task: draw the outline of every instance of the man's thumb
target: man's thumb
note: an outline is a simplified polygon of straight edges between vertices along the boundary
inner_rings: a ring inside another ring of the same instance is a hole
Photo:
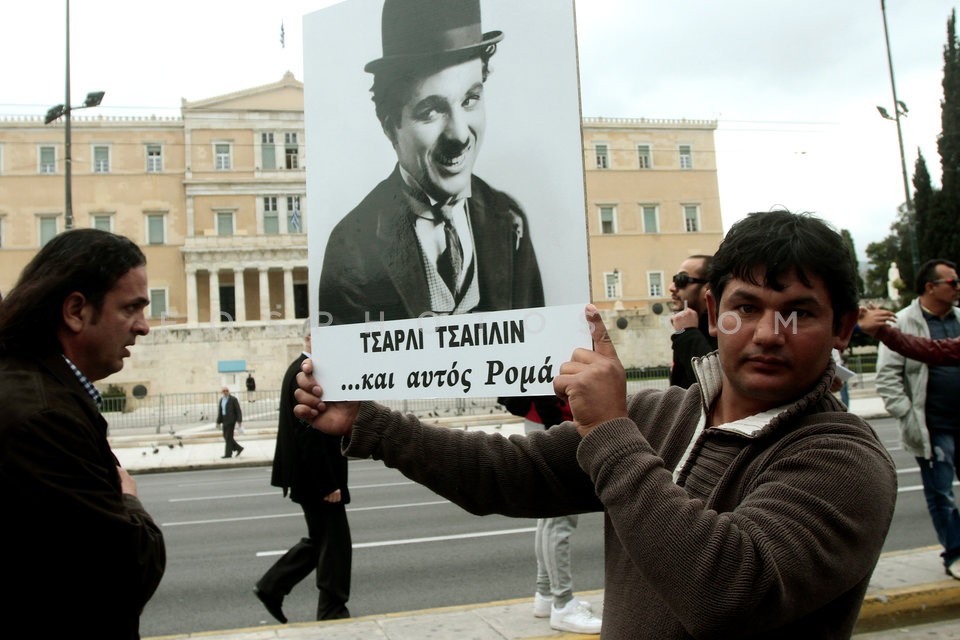
[[[600,313],[594,305],[588,304],[585,310],[586,319],[588,323],[591,333],[594,351],[604,356],[616,358],[617,354],[614,346],[610,338]]]

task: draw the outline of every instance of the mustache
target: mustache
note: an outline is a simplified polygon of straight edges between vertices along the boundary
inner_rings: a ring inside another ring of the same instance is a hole
[[[458,156],[471,146],[472,142],[470,139],[463,141],[445,138],[438,141],[436,152],[446,157],[454,157]]]

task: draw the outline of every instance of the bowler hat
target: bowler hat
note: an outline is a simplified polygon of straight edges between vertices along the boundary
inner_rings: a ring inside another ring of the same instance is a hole
[[[482,32],[481,27],[479,0],[385,0],[382,12],[382,57],[366,64],[363,70],[376,74],[384,68],[395,64],[480,49],[498,42],[504,37],[501,31]]]

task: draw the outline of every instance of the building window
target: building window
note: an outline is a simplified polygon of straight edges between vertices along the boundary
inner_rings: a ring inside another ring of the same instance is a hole
[[[162,147],[158,144],[148,144],[145,149],[146,157],[146,170],[148,173],[153,172],[162,172]]]
[[[285,133],[285,167],[289,170],[299,168],[299,157],[298,136],[296,132]]]
[[[616,223],[615,208],[611,206],[600,206],[600,229],[602,234],[612,234],[616,233]]]
[[[94,173],[108,173],[110,170],[110,148],[107,146],[98,145],[93,147],[93,169]]]
[[[167,293],[166,289],[150,289],[149,294],[150,302],[148,307],[149,317],[164,320],[167,316]]]
[[[216,212],[216,221],[217,235],[222,236],[232,236],[234,233],[234,217],[233,212]]]
[[[609,168],[609,152],[607,144],[595,144],[596,166],[597,169],[605,169]]]
[[[637,146],[638,154],[638,165],[639,169],[648,169],[652,168],[652,153],[650,145],[645,144]]]
[[[287,198],[287,225],[288,233],[301,233],[303,229],[301,211],[301,200],[300,196],[291,196]]]
[[[44,174],[52,174],[56,172],[56,148],[52,146],[41,146],[39,150],[39,173]]]
[[[642,205],[643,225],[643,229],[645,233],[650,233],[652,234],[659,233],[658,214],[658,209],[656,205]]]
[[[275,145],[274,138],[274,133],[270,132],[261,132],[261,166],[263,170],[276,170],[276,165]]]
[[[109,232],[113,231],[113,226],[112,221],[114,217],[110,214],[92,214],[92,228]]]
[[[214,145],[215,161],[215,169],[219,171],[226,171],[231,169],[231,147],[229,143],[217,143]]]
[[[680,145],[678,149],[679,151],[679,160],[681,169],[688,170],[693,168],[692,155],[692,150],[690,145]]]
[[[58,232],[57,225],[57,216],[40,216],[38,220],[38,227],[39,245],[42,247],[46,245]]]
[[[165,214],[146,214],[147,222],[146,226],[147,236],[147,244],[152,245],[161,245],[165,244]]]
[[[683,205],[684,224],[685,232],[700,232],[699,209],[699,205]]]
[[[612,272],[604,274],[605,292],[607,299],[617,299],[621,297],[621,275],[617,269]]]
[[[663,276],[663,272],[648,272],[648,285],[649,297],[654,298],[660,298],[664,296]]]
[[[265,234],[279,234],[279,218],[277,204],[278,196],[265,196],[263,199],[263,230]]]

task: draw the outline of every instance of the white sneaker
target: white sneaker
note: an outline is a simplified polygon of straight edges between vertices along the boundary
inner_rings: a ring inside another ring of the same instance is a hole
[[[552,607],[550,614],[550,627],[555,630],[589,634],[599,634],[601,629],[601,618],[595,615],[590,604],[574,598],[562,608]]]
[[[960,559],[955,559],[957,560],[952,561],[950,565],[946,567],[946,573],[950,576],[956,579],[960,580]]]
[[[553,595],[547,596],[542,595],[537,591],[534,598],[533,613],[534,617],[541,618],[545,618],[550,617],[552,608],[553,599]]]

